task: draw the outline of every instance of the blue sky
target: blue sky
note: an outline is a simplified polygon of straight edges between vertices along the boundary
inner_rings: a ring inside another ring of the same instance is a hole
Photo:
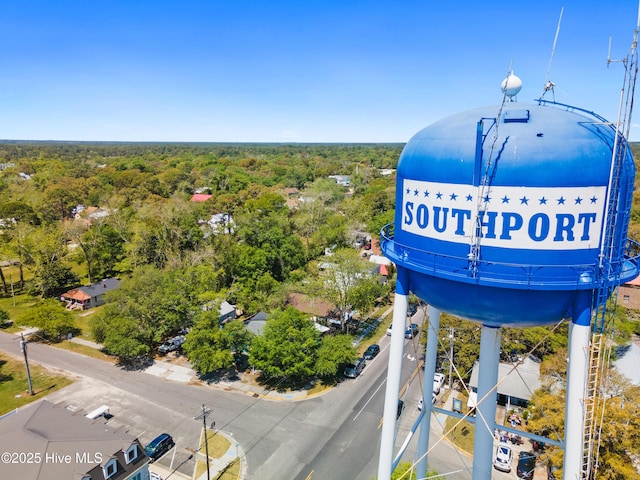
[[[555,100],[583,107],[615,121],[624,71],[621,63],[606,65],[609,36],[613,36],[612,57],[619,60],[628,54],[637,20],[638,4],[631,0],[562,2],[543,0],[534,2],[494,1],[369,1],[117,0],[6,0],[0,18],[0,139],[46,140],[265,142],[405,142],[423,127],[450,114],[501,102],[500,84],[511,66],[524,83],[518,102],[530,102],[542,95],[560,10],[564,6],[563,19],[549,78],[556,83]],[[640,141],[640,128],[632,128],[631,140]]]

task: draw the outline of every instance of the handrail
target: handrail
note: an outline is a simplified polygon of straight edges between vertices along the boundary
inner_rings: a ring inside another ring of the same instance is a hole
[[[394,224],[388,224],[383,227],[380,233],[382,250],[389,259],[404,266],[409,266],[419,272],[470,283],[486,283],[504,286],[508,283],[515,288],[552,289],[590,289],[595,288],[604,280],[606,284],[610,279],[601,279],[599,275],[598,261],[596,257],[593,263],[573,264],[527,264],[479,259],[476,261],[478,276],[471,279],[467,266],[470,259],[422,249],[413,246],[399,243],[394,239]],[[637,271],[640,264],[640,243],[627,238],[623,256],[620,260],[612,262],[612,271],[618,272],[618,278],[624,264],[630,262],[635,266]]]

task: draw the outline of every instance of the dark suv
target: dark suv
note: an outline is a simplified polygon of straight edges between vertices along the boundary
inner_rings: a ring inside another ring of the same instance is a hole
[[[170,435],[165,432],[157,437],[144,447],[145,451],[151,462],[155,461],[171,449],[175,444],[175,443]]]
[[[533,452],[521,451],[519,454],[516,473],[519,478],[529,479],[533,479],[534,472],[536,465],[536,458]]]
[[[356,378],[361,373],[365,366],[365,358],[358,358],[355,363],[347,366],[344,371],[344,376],[351,378]]]
[[[364,358],[368,360],[373,359],[380,351],[380,346],[376,344],[371,344],[364,353]]]

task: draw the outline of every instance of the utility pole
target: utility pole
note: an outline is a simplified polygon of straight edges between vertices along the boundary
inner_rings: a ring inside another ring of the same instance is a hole
[[[449,382],[448,380],[449,391],[451,391],[452,387],[452,381],[453,363],[453,359],[454,337],[454,329],[453,327],[449,327],[449,335],[448,335],[450,343],[449,362]]]
[[[28,361],[27,352],[27,343],[24,339],[24,335],[22,333],[21,335],[20,348],[24,355],[25,362],[28,381],[29,393],[30,395],[34,395]]]
[[[205,451],[206,458],[207,476],[207,480],[210,480],[210,475],[209,456],[208,445],[207,422],[207,416],[213,411],[208,408],[203,403],[202,408],[202,414],[199,415],[193,418],[196,420],[202,418],[203,422],[204,433]]]

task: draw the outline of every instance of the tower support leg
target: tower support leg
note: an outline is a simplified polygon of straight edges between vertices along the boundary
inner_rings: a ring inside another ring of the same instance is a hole
[[[377,480],[389,480],[391,476],[397,412],[405,329],[408,306],[409,284],[409,271],[402,267],[398,266],[392,325],[392,330],[385,397],[378,472]]]
[[[484,480],[492,477],[491,472],[493,460],[493,447],[496,411],[497,393],[496,385],[498,380],[498,371],[500,352],[501,328],[490,327],[483,324],[481,333],[480,356],[479,360],[476,417],[474,437],[473,480]]]
[[[591,291],[585,291],[579,293],[573,307],[572,321],[569,327],[569,356],[567,372],[567,386],[565,410],[565,448],[563,468],[563,479],[568,480],[582,480],[582,464],[584,452],[583,438],[584,434],[585,402],[589,363],[589,348],[591,333]]]
[[[428,327],[426,350],[425,353],[425,364],[423,382],[423,408],[424,414],[420,426],[417,452],[418,460],[416,470],[418,479],[425,478],[428,466],[428,461],[426,453],[428,451],[432,406],[433,379],[435,373],[437,358],[437,350],[441,311],[429,305],[427,318],[422,327]]]

